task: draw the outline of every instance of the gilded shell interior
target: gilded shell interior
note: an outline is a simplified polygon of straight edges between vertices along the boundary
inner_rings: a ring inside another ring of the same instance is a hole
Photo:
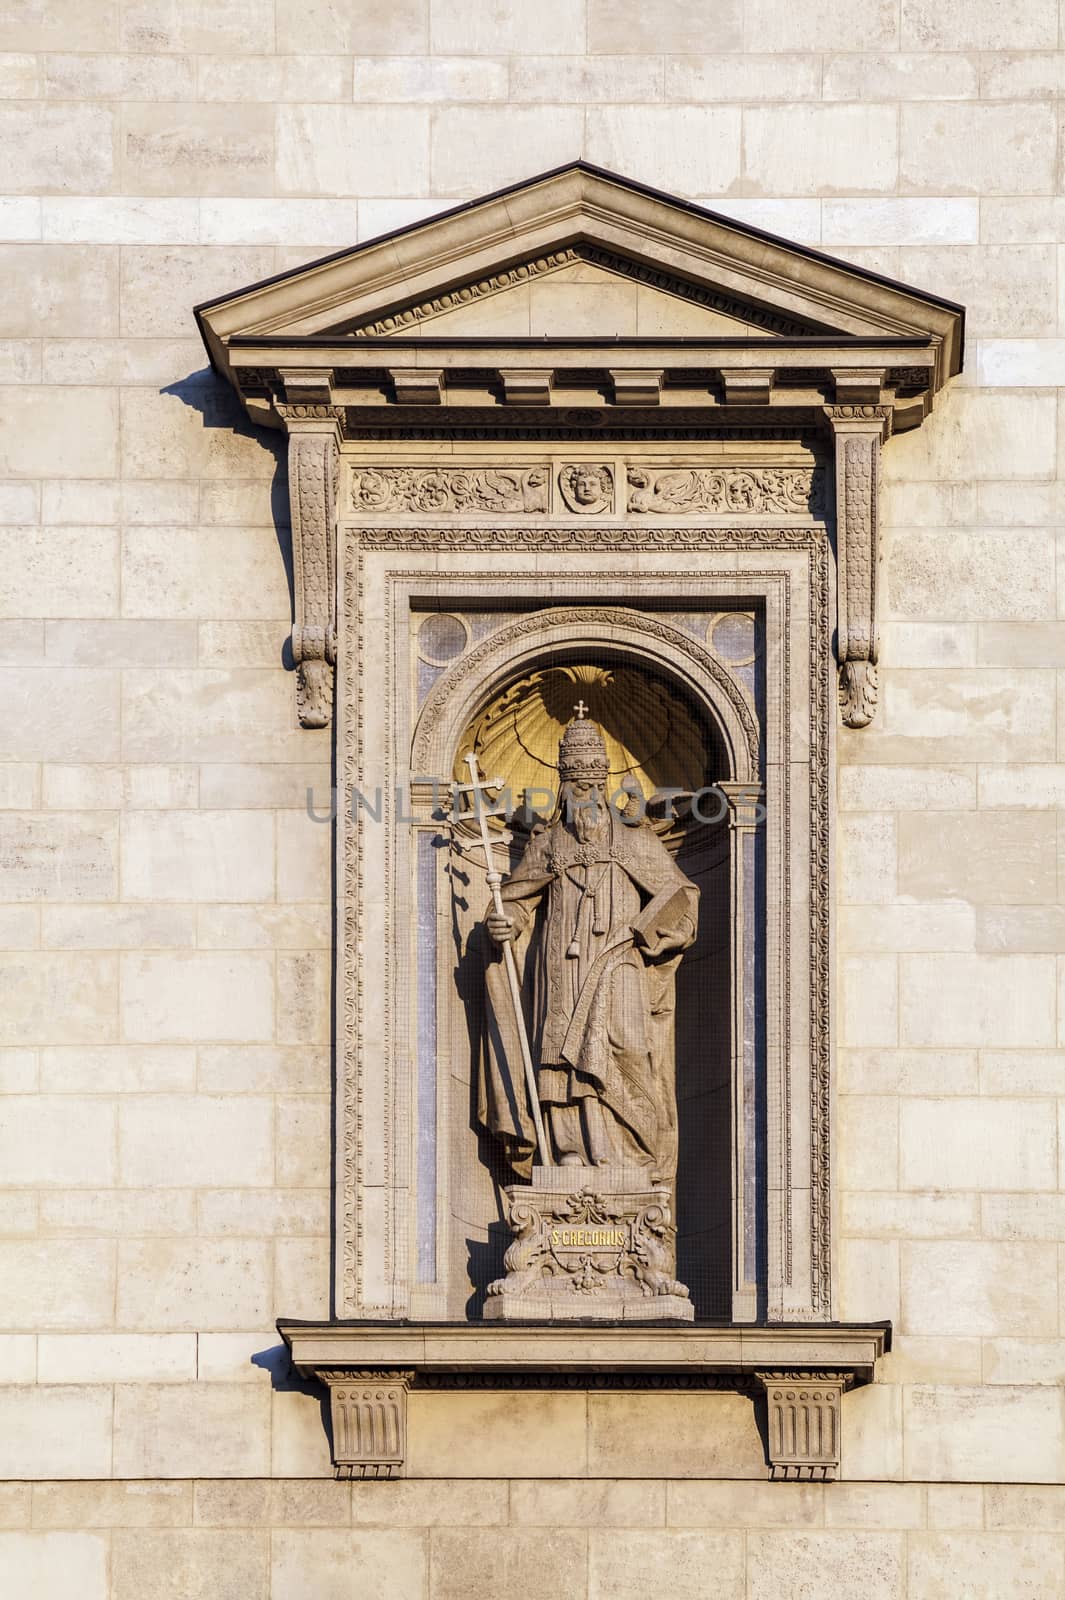
[[[637,669],[580,664],[542,669],[513,684],[477,717],[460,742],[454,769],[456,782],[469,781],[464,757],[475,750],[484,778],[499,779],[518,805],[527,789],[541,790],[539,809],[543,809],[543,790],[556,791],[559,742],[579,703],[603,732],[609,765],[609,786],[614,789],[635,781],[647,797],[662,787],[694,791],[706,782],[708,755],[706,736],[688,707],[658,679]]]

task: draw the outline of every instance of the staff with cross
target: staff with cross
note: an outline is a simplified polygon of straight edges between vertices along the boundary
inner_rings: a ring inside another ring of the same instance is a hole
[[[533,1121],[540,1165],[554,1166],[545,1133],[534,1067],[522,1003],[515,954],[508,941],[502,947],[515,1023],[521,1053],[528,1099]],[[500,890],[503,875],[496,869],[493,843],[482,798],[490,788],[497,790],[504,784],[502,778],[489,782],[481,779],[476,754],[472,751],[465,757],[471,779],[470,784],[458,786],[460,792],[472,794],[474,809],[479,823],[486,864],[486,878],[492,895],[494,911],[501,917],[506,916]]]

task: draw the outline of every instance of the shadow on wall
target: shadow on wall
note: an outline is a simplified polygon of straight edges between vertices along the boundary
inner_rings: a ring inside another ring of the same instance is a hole
[[[274,471],[270,494],[271,517],[288,583],[290,611],[294,614],[294,582],[287,461],[287,442],[284,434],[253,426],[232,387],[209,368],[203,368],[160,389],[160,394],[174,397],[199,414],[204,430],[222,430],[230,435],[251,441],[274,457]],[[294,670],[290,638],[286,637],[282,649],[282,663],[289,672]]]
[[[290,1351],[283,1343],[252,1354],[249,1363],[269,1373],[272,1389],[277,1392],[302,1395],[314,1400],[319,1406],[321,1421],[331,1454],[333,1444],[331,1406],[329,1392],[324,1386],[314,1381],[302,1379],[292,1365]]]
[[[252,425],[233,388],[210,368],[203,368],[159,389],[161,395],[175,397],[200,416],[204,430],[218,430],[231,437],[247,440],[273,457],[274,469],[270,489],[270,515],[288,586],[290,618],[294,618],[294,579],[286,437],[282,433]],[[274,1388],[313,1396],[321,1403],[325,1431],[330,1432],[329,1405],[318,1385],[305,1383],[291,1370],[287,1348],[279,1346],[252,1356],[253,1364],[269,1370]],[[336,1115],[336,1070],[335,991],[330,995],[331,1126]],[[280,663],[287,672],[295,672],[290,633],[278,642]],[[330,896],[333,909],[332,948],[336,949],[336,923],[337,887],[334,860]],[[330,1229],[333,1259],[330,1264],[330,1283],[335,1282],[336,1220],[334,1208]],[[330,780],[335,795],[337,780],[335,744],[331,749],[332,770]],[[335,1208],[335,1150],[330,1175],[330,1190]],[[330,1315],[336,1314],[332,1302]]]

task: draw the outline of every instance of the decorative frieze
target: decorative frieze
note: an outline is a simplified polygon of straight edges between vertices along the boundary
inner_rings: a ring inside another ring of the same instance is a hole
[[[547,514],[600,515],[616,511],[615,484],[621,478],[628,485],[624,510],[638,516],[682,516],[821,517],[824,513],[824,472],[819,466],[750,468],[734,466],[659,468],[651,464],[595,461],[548,462],[494,466],[401,466],[356,464],[351,467],[346,499],[351,511],[359,516],[466,514],[543,515]]]
[[[463,512],[508,513],[546,513],[549,508],[549,479],[546,467],[459,469],[445,468],[359,467],[352,469],[350,499],[353,510],[364,515]]]
[[[819,468],[736,469],[732,468],[705,468],[654,470],[641,466],[630,466],[627,473],[628,490],[627,509],[630,513],[680,514],[821,515],[823,510],[823,476]]]

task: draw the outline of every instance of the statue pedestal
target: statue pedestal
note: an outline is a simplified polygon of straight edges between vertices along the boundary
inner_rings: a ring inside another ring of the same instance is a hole
[[[563,1166],[533,1168],[532,1183],[507,1186],[508,1222],[515,1237],[504,1256],[504,1276],[489,1286],[483,1316],[491,1321],[693,1321],[694,1311],[687,1288],[675,1280],[675,1232],[671,1216],[671,1189],[647,1183],[646,1171],[601,1167]]]

